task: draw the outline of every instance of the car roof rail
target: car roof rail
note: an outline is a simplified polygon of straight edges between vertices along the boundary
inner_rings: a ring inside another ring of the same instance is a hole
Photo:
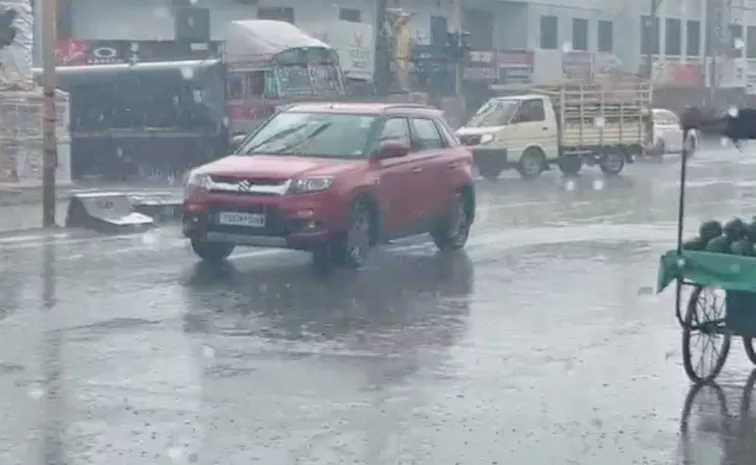
[[[387,108],[407,108],[428,109],[434,109],[434,107],[431,107],[427,105],[415,103],[389,103],[388,105],[387,103]]]

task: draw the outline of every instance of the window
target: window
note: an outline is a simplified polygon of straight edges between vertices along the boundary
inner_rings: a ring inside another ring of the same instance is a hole
[[[666,18],[665,23],[665,54],[667,55],[678,56],[682,54],[682,23],[680,19],[674,18]]]
[[[598,28],[597,47],[598,51],[603,52],[613,52],[613,25],[612,21],[604,20],[598,20]]]
[[[413,137],[412,146],[413,150],[427,150],[443,148],[445,145],[443,140],[434,122],[429,119],[421,119],[413,118],[411,121],[413,132]]]
[[[693,56],[697,57],[700,56],[701,37],[700,24],[699,20],[687,20],[686,35],[686,54],[689,56]]]
[[[539,99],[530,100],[524,101],[520,107],[518,122],[536,122],[545,120],[545,115],[543,101]]]
[[[746,45],[746,54],[747,58],[756,58],[756,26],[747,26]]]
[[[404,142],[408,145],[410,145],[410,134],[407,118],[391,118],[386,121],[381,133],[380,142],[391,140],[394,140]]]
[[[645,55],[652,54],[658,54],[660,42],[659,37],[660,23],[659,18],[653,18],[643,15],[645,16],[641,16],[640,33],[640,40],[641,54]]]
[[[227,87],[227,91],[229,99],[235,100],[244,99],[244,91],[243,78],[238,75],[229,75]]]
[[[588,20],[580,18],[573,18],[572,23],[572,50],[584,51],[588,51]]]
[[[361,11],[357,9],[347,8],[339,8],[339,19],[341,20],[358,23],[361,22]]]
[[[540,48],[545,49],[558,49],[558,18],[555,16],[541,16],[540,21]]]
[[[276,20],[288,22],[294,24],[294,9],[291,7],[257,7],[257,18],[260,19]]]
[[[743,26],[738,24],[729,24],[728,28],[730,40],[729,39],[730,47],[730,56],[736,58],[742,58],[743,54]]]

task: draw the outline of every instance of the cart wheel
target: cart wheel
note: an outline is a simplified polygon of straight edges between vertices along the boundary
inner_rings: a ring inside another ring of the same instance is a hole
[[[690,296],[685,316],[683,320],[683,336],[682,345],[684,369],[689,379],[695,383],[704,383],[713,380],[722,370],[730,348],[731,335],[724,325],[725,301],[725,291],[718,289],[696,286]]]
[[[754,338],[749,336],[743,336],[743,342],[746,354],[751,362],[756,365],[756,349],[754,349]]]

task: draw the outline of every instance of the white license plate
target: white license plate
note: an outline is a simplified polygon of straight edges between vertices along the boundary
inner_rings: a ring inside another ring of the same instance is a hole
[[[219,224],[223,225],[261,228],[265,226],[265,214],[259,214],[241,213],[233,212],[220,212],[218,219]]]

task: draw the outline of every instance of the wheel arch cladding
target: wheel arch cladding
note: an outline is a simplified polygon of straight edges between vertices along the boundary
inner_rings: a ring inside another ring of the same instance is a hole
[[[476,211],[476,205],[475,190],[472,184],[467,184],[458,189],[458,192],[462,194],[465,204],[466,209],[470,219],[470,223],[474,222]]]
[[[370,227],[371,241],[374,244],[378,242],[380,237],[381,225],[381,221],[382,217],[378,203],[374,196],[367,192],[362,191],[357,193],[354,197],[350,205],[362,202],[366,205],[370,213],[371,223]]]

